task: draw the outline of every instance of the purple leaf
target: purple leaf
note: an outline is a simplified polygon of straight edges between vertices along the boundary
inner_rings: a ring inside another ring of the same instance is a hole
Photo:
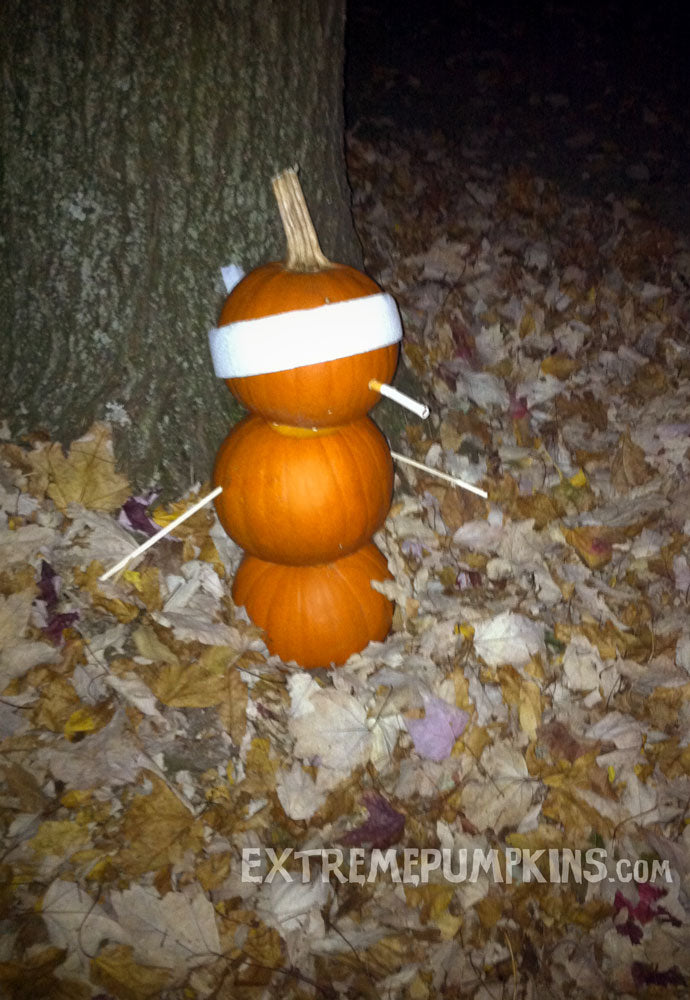
[[[616,930],[619,935],[628,937],[632,944],[639,944],[642,940],[644,933],[641,927],[629,915],[625,923],[616,924]]]
[[[475,588],[481,586],[482,578],[479,571],[467,569],[460,569],[456,577],[456,587],[462,591]]]
[[[421,757],[438,762],[448,758],[455,742],[463,732],[469,720],[466,712],[436,697],[431,697],[425,703],[425,716],[421,719],[406,719],[406,726],[412,738],[416,751]]]
[[[364,795],[363,799],[369,815],[367,820],[360,826],[350,831],[341,838],[342,843],[351,846],[361,846],[368,845],[373,848],[384,849],[399,840],[405,825],[405,816],[397,811],[381,796],[375,792],[370,792]]]
[[[47,609],[51,609],[55,606],[58,600],[61,588],[61,578],[46,561],[42,560],[40,577],[38,583],[38,588],[41,600],[45,602]]]
[[[156,534],[161,528],[145,513],[157,497],[158,493],[150,493],[144,496],[130,497],[123,505],[118,516],[118,523],[127,528],[141,532],[149,536]]]
[[[638,988],[649,985],[664,987],[671,986],[685,986],[686,982],[684,977],[681,973],[675,966],[670,969],[664,971],[660,971],[655,967],[651,966],[646,963],[636,961],[632,963],[631,969],[633,980]]]
[[[671,915],[665,907],[653,905],[667,894],[667,890],[649,883],[642,883],[637,885],[638,897],[638,903],[634,904],[623,895],[620,890],[616,892],[613,905],[617,914],[623,908],[627,909],[630,918],[636,920],[639,924],[643,925],[658,917],[663,922],[669,922],[675,926],[680,926],[680,921]]]
[[[414,559],[421,562],[423,558],[424,550],[422,543],[416,539],[410,538],[406,538],[401,545],[401,551],[406,557]]]
[[[465,324],[461,321],[455,319],[451,321],[451,332],[456,350],[455,358],[459,358],[471,365],[475,363],[474,339],[471,333]]]
[[[48,638],[56,645],[61,643],[63,630],[71,626],[73,622],[79,619],[79,612],[73,611],[51,615],[46,626],[42,630],[43,634]]]
[[[526,396],[516,397],[512,392],[510,395],[510,415],[513,419],[518,420],[526,416],[529,412]]]

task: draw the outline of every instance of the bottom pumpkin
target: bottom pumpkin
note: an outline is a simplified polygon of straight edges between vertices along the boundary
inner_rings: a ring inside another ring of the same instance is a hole
[[[392,579],[385,558],[372,542],[334,562],[311,566],[292,566],[268,562],[246,554],[236,574],[232,592],[235,604],[244,606],[251,620],[265,631],[268,650],[286,662],[293,660],[303,667],[312,668],[343,664],[352,654],[360,651],[371,641],[383,641],[391,626],[393,611],[391,602],[371,586],[371,581]]]

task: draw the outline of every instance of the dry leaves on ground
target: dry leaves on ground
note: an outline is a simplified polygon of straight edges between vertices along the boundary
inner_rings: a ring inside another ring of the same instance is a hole
[[[107,426],[97,425],[65,454],[52,443],[4,444],[0,453],[0,722],[3,790],[0,991],[11,999],[46,998],[378,997],[679,996],[690,984],[687,896],[689,890],[690,496],[690,362],[687,248],[618,201],[600,207],[569,199],[525,170],[508,174],[450,156],[440,137],[398,136],[373,147],[351,138],[350,165],[369,270],[399,300],[406,328],[405,361],[425,385],[432,418],[409,424],[404,445],[412,457],[489,489],[486,504],[401,467],[389,520],[378,538],[396,579],[381,586],[397,601],[393,633],[336,671],[309,674],[268,656],[260,634],[227,596],[240,554],[207,508],[111,581],[97,577],[175,512],[133,498],[114,465]],[[310,865],[292,851],[329,850]]]

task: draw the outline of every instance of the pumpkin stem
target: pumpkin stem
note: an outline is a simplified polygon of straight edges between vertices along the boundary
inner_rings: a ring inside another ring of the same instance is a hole
[[[321,250],[316,232],[308,210],[298,177],[294,168],[288,168],[273,178],[272,185],[278,205],[287,242],[287,252],[285,265],[288,270],[303,272],[319,271],[333,266]]]

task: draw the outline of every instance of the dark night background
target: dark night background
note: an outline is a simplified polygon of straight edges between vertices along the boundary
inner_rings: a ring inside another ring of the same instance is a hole
[[[527,164],[532,171],[597,200],[610,193],[639,200],[640,206],[661,221],[686,231],[690,223],[690,174],[687,4],[680,3],[603,2],[598,6],[560,1],[523,4],[458,0],[410,6],[388,0],[378,3],[348,0],[345,110],[349,128],[375,134],[377,119],[390,118],[401,129],[441,130],[452,143],[475,146],[475,153],[491,162]]]

